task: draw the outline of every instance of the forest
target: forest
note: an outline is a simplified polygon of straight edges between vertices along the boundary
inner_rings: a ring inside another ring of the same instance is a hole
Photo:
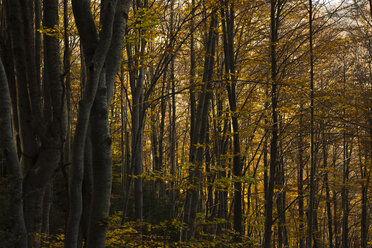
[[[142,247],[190,247],[337,248],[372,247],[372,36],[372,0],[0,0],[0,248],[63,247],[67,248]]]

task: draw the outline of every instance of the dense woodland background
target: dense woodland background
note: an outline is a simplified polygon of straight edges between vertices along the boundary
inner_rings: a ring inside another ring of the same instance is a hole
[[[98,247],[331,247],[372,247],[371,212],[372,130],[372,2],[364,0],[327,1],[313,0],[74,0],[0,0],[0,247]]]

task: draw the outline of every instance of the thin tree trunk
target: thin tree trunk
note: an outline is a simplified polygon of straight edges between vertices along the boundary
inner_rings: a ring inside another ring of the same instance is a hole
[[[234,225],[234,229],[238,234],[235,240],[240,241],[243,233],[242,216],[242,187],[241,182],[238,181],[242,174],[242,169],[240,149],[240,139],[238,117],[239,113],[237,113],[236,86],[235,78],[234,43],[234,17],[235,19],[234,5],[226,2],[225,6],[221,9],[222,17],[223,39],[224,43],[225,71],[225,78],[228,82],[227,87],[229,103],[231,114],[231,118],[233,130],[233,175],[236,180],[234,183],[234,217],[233,221]]]
[[[328,225],[328,237],[329,247],[331,248],[335,247],[333,245],[333,236],[332,221],[331,202],[329,185],[328,170],[327,168],[328,166],[327,160],[328,156],[326,138],[325,133],[324,126],[323,124],[323,129],[322,133],[323,139],[323,166],[325,171],[324,180],[325,187],[326,193],[326,206]]]
[[[333,203],[333,217],[334,215],[333,222],[333,227],[335,239],[335,247],[340,247],[340,239],[339,235],[340,231],[339,225],[340,226],[338,215],[337,193],[336,189],[333,189],[333,193],[332,197]],[[334,152],[332,160],[332,166],[334,171],[336,171],[336,164],[337,154],[335,148],[333,148],[334,150]],[[336,175],[333,176],[336,177]]]
[[[362,182],[362,203],[361,224],[361,242],[362,248],[367,248],[368,243],[368,239],[369,221],[367,218],[368,214],[368,192],[370,180],[370,171],[372,167],[372,165],[369,170],[367,165],[367,163],[364,167],[364,177],[362,177],[366,180]],[[372,152],[372,120],[370,117],[368,121],[369,123],[369,134],[370,140],[369,144]],[[372,0],[369,0],[370,16],[372,19]],[[369,157],[371,162],[369,163],[372,163],[372,153],[367,154],[366,152],[366,156],[367,158],[369,154]],[[372,74],[370,69],[369,77],[370,75],[370,78]],[[371,98],[368,103],[372,103]],[[368,68],[371,68],[370,64]]]
[[[174,217],[176,216],[176,210],[175,206],[176,194],[175,186],[176,174],[176,123],[176,107],[175,86],[174,65],[174,60],[172,60],[171,65],[171,95],[172,93],[171,100],[171,115],[169,116],[170,120],[170,161],[171,165],[170,172],[172,177],[171,186],[170,198],[172,205],[172,211],[171,216]]]
[[[279,19],[281,6],[282,5],[281,0],[271,0],[271,11],[270,18],[271,22],[270,29],[271,33],[270,38],[270,48],[271,70],[271,97],[272,117],[271,130],[272,134],[270,148],[270,163],[268,183],[267,187],[267,191],[265,195],[265,220],[264,247],[267,248],[272,248],[272,227],[273,197],[276,174],[278,151],[277,152],[278,140],[278,121],[277,106],[278,102],[277,75],[277,57],[276,53],[278,38]]]
[[[370,180],[370,170],[368,167],[369,162],[371,157],[372,157],[372,153],[370,152],[366,149],[365,156],[365,161],[363,166],[362,160],[361,162],[360,160],[361,166],[360,171],[361,169],[362,183],[362,188],[361,219],[361,247],[363,248],[367,248],[368,244],[368,231],[369,227],[368,212],[368,192]],[[369,147],[372,148],[372,119],[370,119],[369,122],[370,127],[369,128],[369,137],[370,135]]]
[[[305,239],[304,220],[304,197],[303,180],[304,160],[303,156],[304,151],[304,147],[305,145],[303,139],[303,107],[301,103],[301,114],[299,124],[299,130],[300,128],[298,139],[299,139],[298,144],[298,174],[297,178],[298,182],[298,200],[299,222],[299,238],[298,236],[299,243],[299,247],[305,247],[305,242],[304,237]]]
[[[348,195],[349,191],[348,187],[349,179],[349,164],[351,155],[351,151],[349,152],[349,145],[347,141],[346,130],[346,125],[344,122],[343,131],[343,180],[341,196],[342,198],[342,209],[343,213],[342,220],[342,248],[348,248],[350,243],[349,238],[349,229],[348,225],[349,211],[349,202]],[[346,97],[346,66],[344,61],[343,71],[344,97]],[[344,118],[346,118],[346,112],[344,107],[343,112]],[[351,146],[352,148],[352,143]]]
[[[134,171],[134,175],[135,177],[134,181],[135,215],[135,219],[139,221],[143,221],[143,179],[141,176],[143,171],[142,164],[142,158],[143,156],[142,151],[143,143],[144,121],[142,116],[144,109],[144,104],[143,100],[144,96],[144,91],[143,87],[144,79],[143,70],[144,69],[140,68],[138,78],[135,83],[136,85],[132,90],[132,107],[133,105],[132,115],[132,167]]]
[[[287,247],[288,247],[288,240],[286,224],[286,195],[284,187],[285,174],[284,167],[283,154],[281,154],[281,160],[279,164],[278,163],[277,180],[277,187],[279,191],[276,198],[277,212],[279,216],[278,229],[278,248]],[[280,149],[282,146],[281,141],[280,143]]]
[[[314,71],[313,66],[314,68],[313,57],[313,19],[313,11],[312,0],[309,0],[309,35],[310,57],[310,116],[310,171],[309,194],[308,219],[307,244],[307,248],[313,248],[313,239],[315,241],[314,231],[315,229],[314,225],[314,221],[316,221],[315,216],[315,196],[316,192],[315,177],[316,172],[314,138]]]
[[[211,93],[210,91],[214,62],[214,57],[216,41],[216,36],[214,28],[217,24],[216,18],[213,16],[211,21],[206,48],[207,52],[205,56],[204,67],[203,82],[205,82],[202,87],[202,91],[200,94],[198,103],[194,128],[194,133],[192,133],[190,148],[190,155],[189,162],[194,165],[190,170],[189,182],[193,187],[187,191],[186,199],[184,209],[183,221],[187,226],[188,230],[184,229],[181,236],[181,241],[186,241],[193,237],[195,233],[195,223],[197,210],[199,199],[199,185],[202,173],[201,168],[203,157],[203,147],[196,147],[197,144],[204,144],[206,135],[207,120],[209,108],[209,101],[211,97]]]

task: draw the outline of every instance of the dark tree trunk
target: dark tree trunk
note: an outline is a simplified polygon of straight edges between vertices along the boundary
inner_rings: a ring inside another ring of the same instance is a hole
[[[107,222],[109,215],[111,191],[112,169],[111,141],[109,128],[108,103],[107,91],[105,77],[105,73],[101,72],[100,84],[97,93],[93,106],[90,120],[91,126],[92,150],[93,185],[92,204],[90,213],[88,233],[87,247],[105,247],[106,238]]]
[[[328,229],[328,237],[329,247],[332,248],[334,247],[333,242],[333,234],[332,221],[331,202],[329,184],[328,171],[327,169],[328,165],[327,161],[328,155],[328,151],[326,138],[325,134],[324,125],[323,126],[322,136],[323,140],[323,165],[325,172],[324,177],[324,181],[326,193],[326,209],[327,213]]]
[[[174,217],[176,216],[176,208],[175,204],[176,196],[175,184],[176,176],[176,146],[177,142],[176,137],[177,136],[176,131],[176,104],[175,87],[174,64],[174,60],[172,60],[171,65],[171,101],[169,114],[170,128],[170,139],[169,137],[170,144],[170,172],[172,177],[170,195],[170,200],[172,204],[172,211],[171,216]]]
[[[310,171],[309,194],[308,219],[307,244],[307,248],[313,248],[313,240],[315,246],[315,238],[314,234],[315,228],[313,223],[317,221],[315,218],[315,204],[316,184],[315,180],[316,168],[315,154],[314,139],[314,73],[313,66],[314,68],[313,57],[313,13],[312,0],[309,0],[309,35],[310,57],[310,116]]]
[[[303,127],[303,114],[301,113],[299,124],[299,128],[298,143],[298,175],[297,174],[298,187],[297,192],[298,190],[298,200],[299,222],[299,238],[298,236],[299,243],[299,247],[305,247],[305,242],[304,237],[305,239],[304,220],[305,222],[304,215],[304,195],[303,182],[304,160],[304,147],[305,145],[303,139]],[[301,112],[304,112],[303,107],[301,104]]]
[[[272,248],[272,224],[273,200],[274,186],[276,177],[278,151],[278,121],[277,106],[278,102],[277,75],[277,57],[276,53],[278,38],[278,33],[280,12],[283,3],[279,0],[271,0],[271,8],[270,21],[271,19],[270,29],[271,33],[270,38],[270,48],[271,70],[271,98],[272,116],[271,131],[270,156],[270,162],[269,175],[267,187],[267,191],[265,194],[265,219],[264,246],[266,248]]]
[[[12,230],[12,234],[19,237],[13,247],[27,248],[27,233],[24,218],[22,192],[22,173],[15,145],[13,141],[11,114],[11,102],[7,79],[1,58],[0,59],[0,131],[0,156],[4,159],[7,166],[8,175],[10,184],[9,186],[11,198],[10,205],[10,215],[13,223]]]
[[[234,186],[234,214],[233,221],[234,229],[238,235],[235,239],[239,242],[243,233],[242,216],[242,186],[238,179],[242,176],[242,171],[240,141],[239,127],[238,118],[236,92],[235,64],[234,57],[235,59],[234,48],[234,20],[235,18],[234,5],[227,2],[221,10],[223,34],[225,66],[225,77],[230,109],[231,113],[231,119],[233,131],[233,174],[235,179]]]
[[[108,88],[113,86],[113,78],[115,77],[121,57],[122,41],[130,4],[130,0],[117,0],[105,1],[104,11],[101,14],[101,25],[102,27],[98,36],[97,31],[90,8],[90,1],[76,1],[72,0],[72,5],[75,18],[84,51],[84,57],[87,62],[87,81],[83,97],[80,103],[73,147],[72,170],[72,174],[70,186],[70,209],[66,233],[65,247],[69,247],[74,248],[78,246],[78,237],[80,222],[82,211],[82,193],[83,169],[85,145],[91,109],[93,118],[90,124],[98,128],[96,135],[92,141],[93,151],[103,150],[99,152],[94,152],[93,178],[95,178],[92,205],[93,212],[91,213],[88,243],[89,246],[104,247],[104,245],[107,225],[99,226],[99,222],[105,220],[108,214],[109,204],[109,200],[111,189],[111,140],[109,135],[108,122],[108,107],[112,92]],[[107,72],[104,67],[105,62],[106,63]]]
[[[199,184],[201,180],[203,156],[203,146],[197,147],[196,144],[204,144],[206,135],[207,121],[209,110],[209,103],[211,96],[211,83],[213,72],[216,37],[215,28],[217,24],[215,16],[213,14],[208,35],[204,65],[203,84],[198,103],[197,110],[194,122],[194,130],[191,134],[190,155],[189,162],[193,165],[190,169],[189,183],[194,187],[188,190],[187,189],[183,220],[188,229],[183,229],[181,237],[182,241],[186,241],[193,237],[195,233],[195,223],[198,203],[199,201]]]

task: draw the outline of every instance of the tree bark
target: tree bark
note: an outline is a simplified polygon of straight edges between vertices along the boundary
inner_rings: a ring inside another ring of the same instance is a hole
[[[13,222],[12,229],[13,234],[19,237],[15,242],[14,247],[27,248],[27,233],[24,218],[22,192],[22,173],[12,133],[11,108],[11,102],[7,79],[1,58],[0,59],[0,134],[0,153],[4,159],[7,165],[8,175],[10,179],[10,184],[9,186],[11,198],[10,207],[10,215]]]
[[[299,236],[298,238],[300,247],[305,247],[305,242],[304,237],[305,239],[304,222],[304,196],[303,181],[304,159],[304,147],[305,145],[303,139],[303,114],[301,113],[300,119],[299,121],[299,125],[298,146],[298,172],[297,179],[298,187],[297,185],[298,196],[298,200],[299,222]],[[301,112],[303,112],[303,107],[301,103]]]
[[[217,24],[215,16],[212,16],[212,18],[209,31],[204,64],[204,68],[202,92],[200,94],[194,124],[194,129],[191,138],[189,161],[192,166],[190,169],[189,182],[192,187],[187,190],[185,203],[183,220],[188,229],[182,230],[181,241],[187,241],[195,235],[195,223],[198,203],[199,201],[199,184],[201,180],[203,156],[203,146],[196,147],[197,144],[204,144],[206,135],[207,121],[209,106],[209,101],[211,97],[211,92],[210,92],[214,61],[214,57],[216,41],[216,37],[215,28]]]
[[[92,167],[93,169],[93,184],[92,205],[90,215],[88,233],[87,247],[105,247],[106,237],[106,233],[108,225],[108,221],[110,205],[112,178],[112,166],[111,141],[109,128],[108,103],[107,91],[104,70],[101,74],[100,84],[97,93],[93,106],[90,120],[91,126],[92,149],[93,159]]]
[[[242,174],[242,168],[241,159],[239,125],[238,118],[239,114],[237,111],[236,86],[235,68],[234,39],[234,20],[235,18],[234,5],[226,2],[225,6],[221,9],[222,17],[223,39],[224,43],[225,71],[226,87],[227,87],[229,103],[231,114],[231,118],[233,130],[233,173],[235,181],[234,184],[234,229],[238,234],[235,241],[241,241],[241,237],[243,233],[242,216],[242,185],[239,181]]]
[[[280,11],[282,3],[281,0],[270,0],[271,8],[270,21],[271,19],[270,29],[271,33],[270,38],[270,48],[271,70],[271,94],[272,116],[271,131],[270,156],[270,163],[268,183],[267,187],[267,191],[265,195],[265,221],[264,244],[264,248],[272,248],[272,227],[273,197],[275,180],[276,176],[277,160],[278,153],[277,149],[278,143],[278,121],[277,106],[278,102],[277,77],[277,57],[276,53],[278,38],[278,34]]]
[[[325,134],[324,125],[323,126],[322,136],[323,140],[323,166],[325,170],[324,181],[326,193],[326,207],[328,223],[328,237],[329,247],[331,248],[335,247],[333,245],[333,234],[332,221],[331,202],[329,185],[328,168],[327,170],[328,165],[327,161],[328,155],[328,151]]]
[[[107,1],[102,14],[101,24],[102,28],[98,36],[97,31],[90,8],[90,1],[86,0],[80,1],[73,0],[72,5],[75,19],[83,47],[87,70],[87,84],[79,107],[78,118],[74,139],[73,148],[73,159],[72,174],[70,186],[70,210],[66,233],[65,246],[73,248],[77,247],[78,243],[78,237],[82,208],[82,192],[83,168],[85,144],[90,116],[93,105],[95,117],[91,124],[100,128],[99,133],[93,143],[94,150],[97,150],[99,146],[98,142],[102,142],[102,154],[97,154],[97,164],[94,166],[95,170],[92,174],[96,175],[100,172],[105,174],[96,181],[97,190],[95,193],[93,202],[98,206],[92,206],[96,212],[91,214],[91,225],[97,227],[97,220],[103,218],[107,215],[108,207],[109,203],[100,204],[100,197],[106,201],[111,189],[108,189],[111,182],[111,178],[109,179],[111,171],[111,156],[108,155],[111,143],[108,139],[108,129],[106,121],[108,117],[106,111],[97,105],[107,103],[103,106],[108,106],[109,95],[107,89],[106,73],[104,66],[108,55],[115,45],[119,43],[118,47],[123,47],[118,39],[122,36],[123,24],[125,28],[130,2],[127,0],[115,0]],[[92,227],[92,231],[88,236],[95,235],[96,237],[88,237],[88,245],[92,245],[93,240],[97,240],[99,247],[104,247],[103,237],[105,237],[106,225],[102,228],[96,228]],[[121,24],[119,30],[114,28],[114,24],[116,20]],[[117,66],[113,69],[116,75]],[[96,105],[93,104],[97,95]],[[97,88],[101,88],[98,95]]]
[[[310,116],[311,114],[310,121],[310,171],[309,194],[308,219],[307,244],[307,248],[313,248],[313,239],[315,241],[314,231],[315,229],[314,225],[315,217],[315,200],[316,188],[315,181],[316,167],[315,160],[314,137],[314,74],[313,65],[314,67],[313,58],[313,17],[313,13],[312,0],[309,0],[309,35],[310,57]]]

